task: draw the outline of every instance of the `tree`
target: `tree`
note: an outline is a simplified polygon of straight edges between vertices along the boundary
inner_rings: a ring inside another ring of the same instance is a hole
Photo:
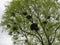
[[[9,33],[9,35],[12,35],[13,37],[14,44],[19,45],[20,39],[21,36],[20,36],[21,34],[23,38],[24,37],[27,39],[23,40],[26,42],[23,42],[27,45],[59,45],[60,39],[60,12],[59,14],[60,10],[60,5],[57,0],[13,0],[10,4],[6,9],[5,15],[4,13],[2,20],[3,19],[1,23],[1,25],[5,27]],[[57,41],[59,42],[56,42]]]

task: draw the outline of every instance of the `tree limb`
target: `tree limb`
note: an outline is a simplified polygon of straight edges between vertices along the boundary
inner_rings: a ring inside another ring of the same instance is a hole
[[[46,32],[46,30],[41,21],[39,18],[39,15],[37,18],[39,19],[41,26],[45,34],[48,41],[48,44],[51,45],[51,43],[49,39],[49,36]]]
[[[53,43],[54,42],[56,37],[56,33],[60,26],[60,24],[55,30],[55,34],[53,39],[52,42]]]
[[[41,39],[41,41],[42,45],[44,45],[44,43],[41,35],[37,32],[36,32],[39,36]]]

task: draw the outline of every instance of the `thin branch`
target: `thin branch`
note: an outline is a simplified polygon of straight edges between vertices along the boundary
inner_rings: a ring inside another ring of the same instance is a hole
[[[37,32],[36,32],[39,36],[41,39],[41,41],[42,45],[44,45],[44,43],[41,35]]]
[[[45,30],[46,30],[43,25],[40,18],[39,17],[39,13],[37,17],[35,14],[36,18],[38,18],[40,22],[40,24],[45,34],[48,41],[49,44],[50,42],[49,37],[46,32]],[[42,41],[43,41],[43,40],[42,39]]]
[[[40,38],[34,34],[32,34],[28,32],[27,32],[20,27],[20,24],[18,24],[19,26],[19,28],[21,31],[30,35],[32,35],[38,38],[40,42],[42,42]],[[15,17],[16,19],[18,18],[16,17]]]
[[[48,44],[50,45],[51,43],[49,39],[49,36],[46,32],[46,30],[41,21],[39,18],[39,15],[37,18],[39,19],[41,26],[45,34],[48,41]]]
[[[30,35],[32,35],[38,38],[40,41],[41,42],[40,38],[34,34],[32,34],[21,29],[23,28],[19,27],[21,31]]]
[[[19,28],[22,32],[24,32],[30,35],[36,36],[38,38],[42,45],[44,45],[43,40],[41,36],[39,33],[38,34],[40,36],[40,38],[34,34],[31,34],[32,33],[26,32],[26,31],[22,30],[22,28],[19,26]],[[17,24],[20,25],[20,24]],[[17,18],[16,18],[17,19]],[[25,22],[24,23],[25,23]],[[40,39],[41,38],[41,39]]]
[[[60,25],[56,28],[55,32],[54,39],[53,37],[52,44],[54,42],[56,37],[56,33],[60,26]]]

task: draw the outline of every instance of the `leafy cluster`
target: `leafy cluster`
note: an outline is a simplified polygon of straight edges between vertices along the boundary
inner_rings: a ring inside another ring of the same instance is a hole
[[[30,45],[28,44],[33,45],[39,45],[37,44],[42,45],[59,45],[60,38],[59,34],[60,36],[60,30],[59,32],[60,24],[60,13],[58,12],[60,12],[59,8],[60,10],[60,5],[57,0],[13,0],[10,4],[6,9],[6,11],[4,15],[3,14],[3,19],[1,23],[1,25],[6,27],[9,32],[9,35],[12,35],[14,40],[13,39],[14,43],[14,44],[18,45],[20,43],[16,43],[19,42],[20,36],[21,35],[26,38],[25,43],[26,45]],[[57,41],[59,42],[56,42]]]

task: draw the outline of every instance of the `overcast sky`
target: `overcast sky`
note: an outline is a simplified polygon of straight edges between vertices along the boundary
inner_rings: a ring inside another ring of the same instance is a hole
[[[3,29],[0,27],[0,45],[12,45],[12,41],[11,36],[8,35],[7,32],[2,32]],[[7,6],[8,2],[12,1],[10,0],[0,0],[0,21],[1,23],[1,18],[4,13],[5,7],[6,4]]]

